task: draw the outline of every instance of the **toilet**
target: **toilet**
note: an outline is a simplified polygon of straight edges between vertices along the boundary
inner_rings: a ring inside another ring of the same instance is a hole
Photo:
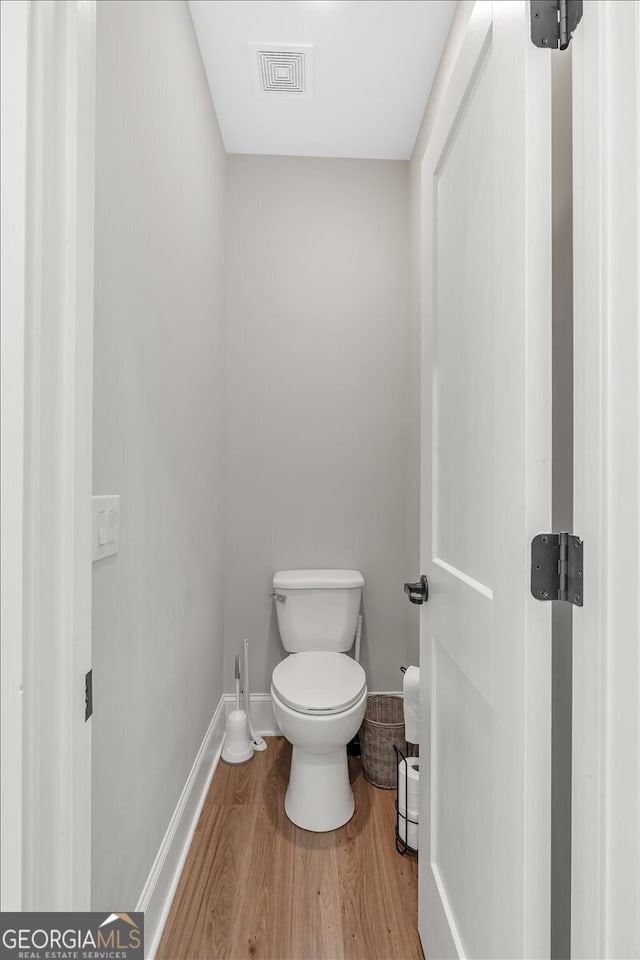
[[[366,709],[367,696],[366,675],[360,664],[347,654],[354,642],[364,581],[358,570],[282,570],[273,577],[273,593],[282,645],[289,655],[275,667],[272,677],[271,694],[276,718],[284,736],[293,745],[290,775],[285,798],[285,812],[293,823],[309,831],[322,832],[333,830],[345,824],[354,814],[354,799],[349,780],[346,746],[360,728]]]

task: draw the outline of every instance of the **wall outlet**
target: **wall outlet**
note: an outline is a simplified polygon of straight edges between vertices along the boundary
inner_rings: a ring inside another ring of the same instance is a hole
[[[93,496],[92,501],[93,518],[92,527],[92,561],[99,560],[117,553],[119,546],[119,533],[120,499],[119,495],[112,495],[108,496]]]

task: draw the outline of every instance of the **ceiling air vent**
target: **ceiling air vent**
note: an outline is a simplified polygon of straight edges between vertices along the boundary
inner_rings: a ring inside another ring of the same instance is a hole
[[[264,44],[249,42],[249,50],[252,66],[254,91],[260,96],[276,97],[297,96],[311,96],[313,76],[312,71],[313,45]]]

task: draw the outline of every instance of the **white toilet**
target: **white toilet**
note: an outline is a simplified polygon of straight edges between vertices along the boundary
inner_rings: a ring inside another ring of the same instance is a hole
[[[357,570],[283,570],[275,574],[273,584],[279,630],[283,646],[289,655],[273,670],[271,692],[276,718],[283,733],[293,746],[290,776],[285,799],[285,811],[291,821],[306,830],[321,832],[337,829],[350,819],[354,811],[354,799],[349,781],[346,746],[359,729],[365,713],[367,697],[366,677],[363,668],[347,654],[354,642],[364,580]]]

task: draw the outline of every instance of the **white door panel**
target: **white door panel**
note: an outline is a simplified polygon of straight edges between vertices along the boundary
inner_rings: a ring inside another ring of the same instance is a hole
[[[420,929],[426,956],[527,957],[549,955],[550,813],[550,604],[537,603],[529,593],[529,545],[534,534],[551,528],[551,54],[534,48],[529,39],[528,6],[523,2],[478,2],[475,8],[423,162],[423,342],[421,570],[430,578],[430,598],[422,613],[423,723],[421,742],[428,762],[423,765],[420,876]]]

